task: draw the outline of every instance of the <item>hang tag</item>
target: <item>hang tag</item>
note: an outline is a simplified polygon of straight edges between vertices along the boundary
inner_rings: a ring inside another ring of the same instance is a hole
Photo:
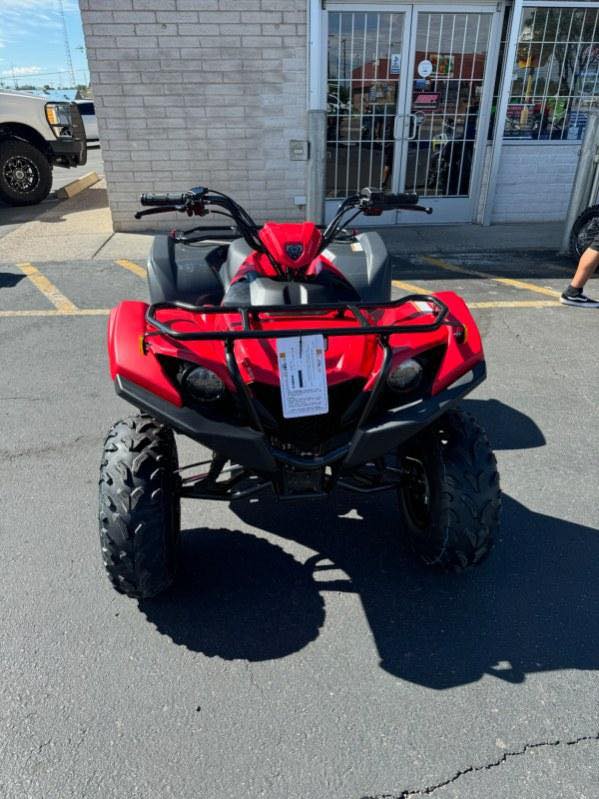
[[[325,414],[329,411],[326,371],[324,337],[319,334],[277,339],[277,353],[279,369],[281,397],[284,418],[295,418]]]

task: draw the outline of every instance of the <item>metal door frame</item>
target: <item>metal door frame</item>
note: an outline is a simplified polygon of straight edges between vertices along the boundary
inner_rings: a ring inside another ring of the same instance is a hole
[[[500,46],[502,10],[487,4],[459,4],[447,3],[430,3],[415,3],[412,7],[411,34],[409,49],[408,86],[413,86],[416,52],[416,42],[419,13],[462,13],[487,14],[492,16],[483,78],[476,138],[474,142],[472,167],[468,197],[426,197],[425,203],[436,210],[431,217],[413,219],[414,214],[398,214],[397,223],[420,223],[437,224],[468,223],[474,221],[480,197],[482,174],[484,164],[494,85]],[[399,177],[396,186],[405,187],[409,141],[404,135],[401,144],[401,152],[398,165]],[[406,115],[411,111],[411,107],[406,109]]]
[[[398,3],[392,2],[373,3],[367,2],[327,2],[326,11],[322,12],[321,56],[319,67],[320,96],[322,104],[326,109],[325,99],[328,88],[328,34],[329,12],[349,12],[366,13],[371,12],[404,13],[402,40],[402,59],[407,58],[407,68],[399,81],[394,130],[403,133],[395,140],[393,169],[391,181],[394,192],[400,190],[405,184],[409,142],[406,133],[412,111],[409,87],[413,85],[415,65],[418,13],[464,13],[487,14],[492,15],[482,91],[468,198],[436,197],[427,198],[426,203],[439,211],[431,216],[388,212],[379,217],[361,218],[360,226],[405,223],[443,224],[472,222],[476,218],[479,201],[495,78],[498,62],[503,11],[499,4],[465,3],[460,4],[427,2]],[[339,200],[325,198],[325,218],[329,219]]]
[[[411,39],[413,4],[409,3],[376,3],[350,4],[342,2],[327,2],[323,36],[325,51],[323,63],[324,67],[324,83],[328,89],[328,58],[329,12],[364,13],[382,13],[403,14],[403,21],[401,49],[402,62],[409,57],[409,51]],[[399,121],[405,114],[408,84],[406,70],[401,70],[399,77],[393,129],[395,133]],[[396,211],[388,211],[377,217],[360,217],[360,227],[396,224],[397,215]],[[341,198],[325,198],[325,218],[327,222],[331,219]],[[393,170],[391,176],[391,184],[394,188],[397,184],[397,165],[400,142],[394,141],[394,151]]]

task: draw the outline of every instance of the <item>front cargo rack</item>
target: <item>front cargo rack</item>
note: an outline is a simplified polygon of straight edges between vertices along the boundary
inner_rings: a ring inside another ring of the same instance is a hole
[[[423,333],[435,331],[445,322],[449,309],[443,301],[433,295],[413,294],[387,302],[367,302],[300,305],[249,306],[230,306],[196,305],[179,302],[164,302],[151,305],[146,314],[146,322],[156,330],[146,332],[145,336],[164,335],[180,341],[232,341],[242,339],[266,339],[295,337],[302,335],[347,336],[360,335],[376,335],[383,338],[400,333]],[[169,323],[161,322],[156,315],[161,310],[180,310],[203,315],[240,315],[241,328],[236,330],[188,331],[177,330]],[[359,326],[346,327],[326,326],[312,327],[301,330],[285,328],[256,329],[251,325],[261,321],[261,315],[309,316],[327,312],[337,312],[339,318],[350,312]],[[431,323],[399,323],[388,325],[377,325],[370,322],[361,311],[394,309],[413,302],[428,303],[435,318]]]

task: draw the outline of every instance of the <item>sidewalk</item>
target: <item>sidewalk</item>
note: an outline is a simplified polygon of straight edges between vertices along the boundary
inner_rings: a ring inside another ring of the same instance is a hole
[[[104,260],[129,259],[145,262],[152,242],[153,233],[113,233],[111,215],[108,207],[105,181],[100,182],[73,198],[54,204],[48,210],[32,221],[26,222],[0,239],[0,262],[53,262],[100,259]],[[507,224],[485,227],[475,225],[427,226],[404,226],[377,228],[393,256],[416,254],[446,255],[456,253],[546,250],[555,253],[560,250],[563,222]],[[190,221],[181,217],[181,227],[185,227]]]
[[[550,222],[548,223],[515,223],[495,225],[487,227],[472,224],[464,225],[397,226],[378,229],[392,255],[427,254],[445,254],[475,252],[530,251],[548,250],[556,254],[560,251],[564,222]]]

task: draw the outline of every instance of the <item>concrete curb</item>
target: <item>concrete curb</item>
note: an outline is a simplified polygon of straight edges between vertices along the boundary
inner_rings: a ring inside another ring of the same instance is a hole
[[[78,194],[82,191],[95,183],[99,182],[100,178],[95,171],[91,171],[65,185],[55,192],[55,196],[59,199],[68,199]]]

